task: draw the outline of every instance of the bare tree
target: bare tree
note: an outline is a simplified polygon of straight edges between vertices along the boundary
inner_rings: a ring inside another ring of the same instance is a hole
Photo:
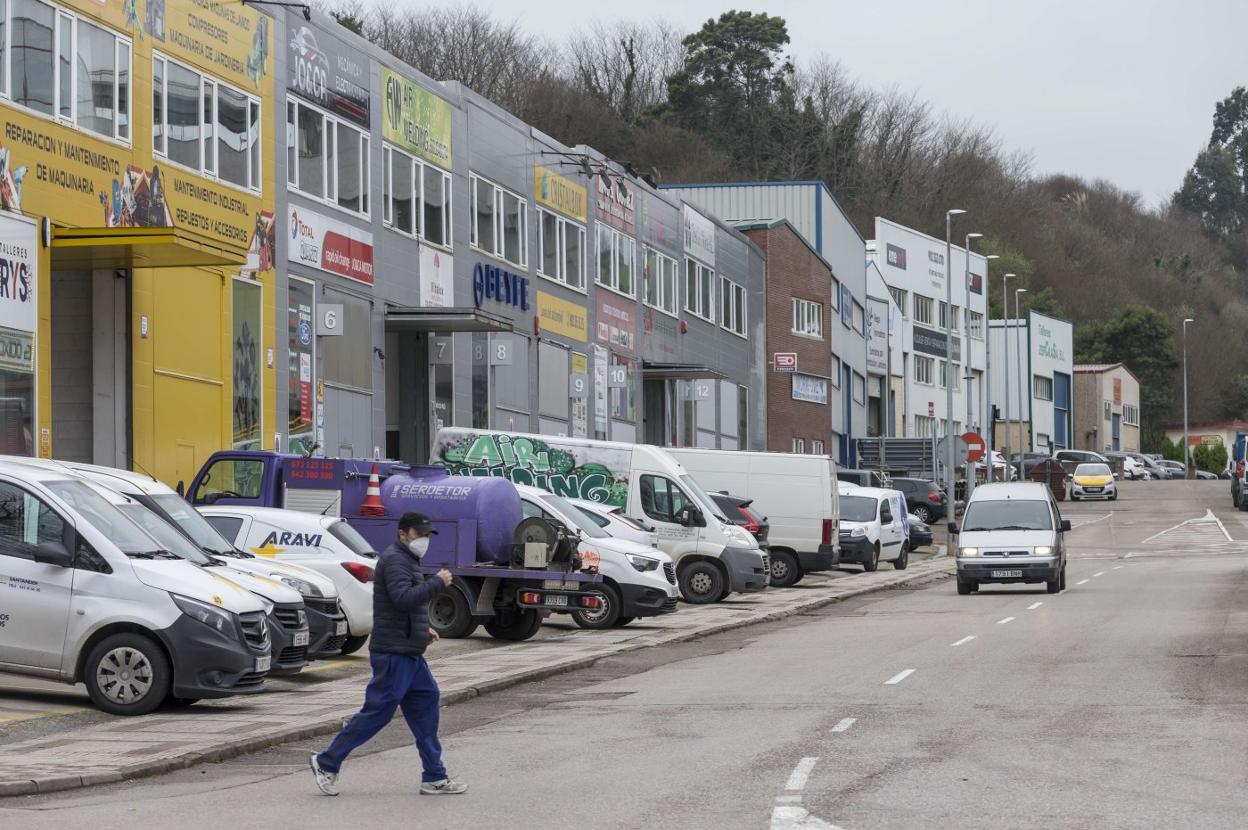
[[[680,67],[683,54],[682,35],[669,23],[660,19],[646,23],[617,20],[595,22],[588,28],[572,35],[568,44],[568,60],[562,70],[580,89],[607,103],[624,122],[636,123],[642,115],[666,98],[666,78]]]

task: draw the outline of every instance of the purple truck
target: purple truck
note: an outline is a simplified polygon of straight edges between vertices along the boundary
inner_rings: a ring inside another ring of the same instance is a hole
[[[602,579],[579,559],[575,531],[538,518],[524,518],[516,487],[505,478],[453,476],[441,467],[410,467],[399,462],[315,457],[260,451],[225,451],[212,454],[195,476],[185,497],[194,505],[236,505],[282,508],[342,517],[379,551],[396,539],[398,518],[407,510],[429,514],[437,533],[420,565],[428,575],[446,567],[454,576],[453,589],[442,594],[430,608],[431,625],[445,638],[467,637],[481,624],[495,639],[524,640],[534,636],[546,614],[597,608],[600,596],[590,589]]]

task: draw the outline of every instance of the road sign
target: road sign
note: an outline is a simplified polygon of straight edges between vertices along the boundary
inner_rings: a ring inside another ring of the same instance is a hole
[[[985,441],[983,437],[972,431],[968,431],[960,436],[966,444],[968,448],[967,461],[973,463],[980,461],[984,456],[985,452]]]
[[[795,372],[797,367],[797,357],[796,353],[774,353],[773,358],[773,370],[777,372]]]
[[[955,465],[960,465],[968,463],[969,447],[963,435],[953,436],[954,446],[954,461]],[[946,437],[940,439],[938,443],[938,458],[942,463],[946,461],[948,453],[948,446],[947,442],[950,438]]]

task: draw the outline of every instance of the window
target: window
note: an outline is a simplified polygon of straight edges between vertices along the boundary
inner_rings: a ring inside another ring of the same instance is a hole
[[[934,358],[916,356],[914,358],[914,378],[915,382],[932,386],[933,382]]]
[[[644,301],[646,305],[653,307],[672,315],[676,315],[677,303],[676,295],[677,273],[677,261],[649,247],[644,247]]]
[[[243,518],[234,516],[209,515],[205,517],[209,524],[222,536],[233,545],[239,542],[238,535],[243,523]]]
[[[967,310],[967,317],[968,333],[971,338],[982,340],[984,336],[984,330],[983,325],[984,317],[981,313]]]
[[[596,224],[598,264],[596,282],[631,297],[636,295],[636,286],[634,281],[635,265],[635,239],[615,230],[603,223]]]
[[[713,290],[714,270],[690,258],[685,259],[685,294],[684,303],[685,309],[694,315],[713,322]]]
[[[1127,425],[1138,426],[1140,422],[1139,419],[1139,410],[1137,406],[1130,404],[1123,404],[1122,422]]]
[[[131,43],[129,39],[64,10],[33,0],[12,0],[11,19],[7,20],[5,4],[0,1],[0,90],[7,91],[14,102],[49,117],[56,117],[102,137],[130,142]],[[11,73],[3,66],[4,31],[7,27],[11,35],[10,53]]]
[[[733,282],[722,276],[720,281],[721,297],[721,327],[743,337],[746,335],[746,297],[744,287]]]
[[[816,439],[817,440],[812,440],[811,449],[812,454],[817,455],[821,455],[825,454],[825,446],[823,441]]]
[[[1036,375],[1033,380],[1034,397],[1039,400],[1048,401],[1053,401],[1053,382],[1052,378]]]
[[[444,246],[451,245],[451,175],[440,168],[429,164],[388,145],[383,145],[383,223],[393,230],[422,239],[428,243]]]
[[[258,192],[261,188],[261,117],[259,101],[243,92],[157,54],[153,58],[153,153],[206,176]]]
[[[915,437],[928,438],[932,437],[934,433],[935,418],[921,415],[914,415],[915,431]]]
[[[933,324],[934,304],[934,299],[917,294],[913,294],[914,306],[914,318],[917,323],[929,325]]]
[[[527,268],[527,200],[473,173],[470,177],[472,199],[473,224],[471,230],[471,244],[485,253],[503,260],[521,268]]]
[[[853,398],[856,403],[861,404],[866,403],[866,381],[865,377],[855,372],[853,376]]]
[[[640,481],[641,508],[647,517],[660,521],[674,523],[685,508],[692,505],[692,501],[679,486],[666,477],[650,475],[642,475]]]
[[[939,327],[944,330],[948,325],[948,306],[944,301],[940,301],[938,306],[939,310]]]
[[[865,311],[864,307],[855,301],[852,306],[853,324],[853,329],[860,335],[865,333]]]
[[[212,464],[200,479],[194,504],[211,504],[228,493],[237,498],[258,499],[264,470],[262,461],[254,460],[237,460],[223,459]]]
[[[552,212],[539,208],[539,255],[537,270],[539,274],[564,283],[579,290],[584,290],[584,270],[585,228],[581,225],[559,216]]]
[[[288,184],[302,194],[351,212],[367,216],[369,212],[369,139],[367,133],[304,102],[288,97],[287,115]]]
[[[794,438],[792,441],[792,452],[795,454],[805,454],[805,442],[803,438]]]
[[[830,307],[833,313],[840,313],[840,304],[841,286],[839,281],[834,276],[831,280],[831,297]]]
[[[611,367],[623,367],[625,386],[608,388],[609,406],[609,414],[612,419],[630,422],[636,422],[636,396],[634,392],[636,373],[636,362],[612,353],[609,361]]]
[[[0,483],[0,555],[32,560],[37,546],[44,542],[64,542],[65,523],[58,514],[37,498],[23,489],[8,483]]]
[[[822,339],[823,334],[822,323],[822,304],[798,298],[792,298],[792,332],[799,334]]]
[[[960,306],[954,304],[951,319],[951,327],[956,330],[959,328],[959,322],[961,318],[960,310]]]
[[[943,389],[948,385],[947,374],[950,370],[946,361],[939,361],[939,384]],[[953,364],[952,369],[953,374],[952,381],[953,388],[956,390],[960,389],[961,373],[961,367],[957,364]]]
[[[903,318],[908,318],[909,314],[906,302],[907,292],[904,290],[890,286],[888,289],[894,302],[898,307]]]

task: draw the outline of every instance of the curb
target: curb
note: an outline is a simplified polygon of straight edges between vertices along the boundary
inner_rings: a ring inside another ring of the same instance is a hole
[[[588,667],[603,659],[668,644],[689,642],[730,631],[792,617],[811,610],[922,579],[947,577],[952,560],[929,559],[941,564],[937,567],[902,574],[888,580],[845,589],[750,619],[727,621],[702,629],[667,637],[658,642],[629,642],[594,656],[572,658],[564,662],[520,672],[471,687],[444,693],[441,697],[441,706],[448,706],[488,694]],[[266,735],[238,741],[205,751],[188,753],[180,757],[131,765],[119,770],[85,775],[59,775],[27,780],[0,781],[0,798],[56,792],[153,776],[188,768],[201,763],[219,762],[293,741],[330,734],[341,728],[344,718],[340,715],[301,726],[288,728]]]

